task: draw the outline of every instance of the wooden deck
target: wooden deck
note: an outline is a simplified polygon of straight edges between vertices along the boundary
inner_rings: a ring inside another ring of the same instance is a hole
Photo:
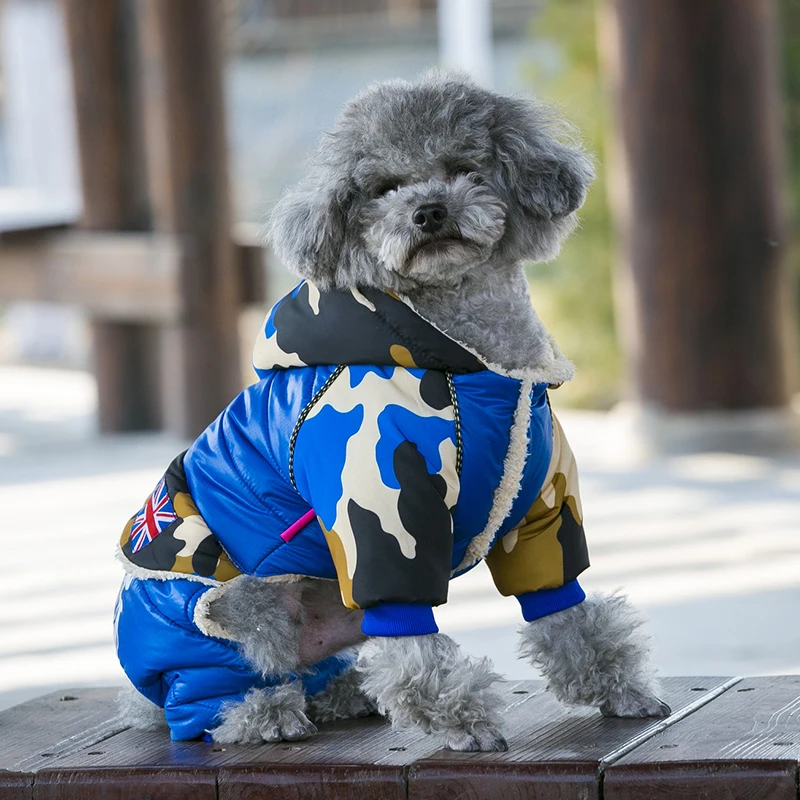
[[[669,678],[664,681],[664,697],[674,709],[668,720],[607,720],[591,709],[564,710],[546,692],[541,682],[510,682],[504,686],[509,752],[464,754],[438,750],[435,740],[412,732],[395,732],[379,717],[324,726],[318,735],[304,742],[256,746],[233,746],[199,742],[170,743],[166,732],[143,732],[125,728],[115,717],[115,688],[61,691],[0,713],[0,775],[0,800],[63,799],[72,798],[252,800],[462,800],[591,800],[628,800],[686,798],[718,800],[797,800],[800,753],[800,676],[751,678]]]

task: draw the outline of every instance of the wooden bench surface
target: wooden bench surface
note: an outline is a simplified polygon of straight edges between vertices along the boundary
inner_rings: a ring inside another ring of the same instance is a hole
[[[562,709],[537,681],[504,683],[508,753],[456,753],[437,749],[435,740],[412,731],[393,732],[383,719],[354,720],[323,726],[318,735],[304,742],[254,746],[236,746],[199,742],[171,742],[165,731],[145,732],[125,728],[116,717],[116,689],[80,689],[52,694],[0,712],[0,800],[89,798],[203,800],[462,800],[592,800],[628,800],[686,798],[717,800],[798,800],[798,763],[800,759],[800,676],[752,678],[665,678],[663,696],[674,711],[666,720],[608,720],[592,709]]]

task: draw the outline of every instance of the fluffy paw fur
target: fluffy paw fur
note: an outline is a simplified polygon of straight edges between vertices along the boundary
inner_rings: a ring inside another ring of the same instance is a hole
[[[369,716],[377,713],[377,705],[363,693],[361,686],[361,675],[353,668],[337,676],[331,680],[325,690],[308,698],[308,713],[313,722],[330,722],[340,719],[345,719]]]
[[[491,687],[500,677],[493,672],[488,659],[473,659],[463,655],[455,642],[440,633],[420,636],[373,638],[362,648],[357,667],[363,678],[362,686],[366,694],[375,699],[380,712],[387,715],[396,728],[416,726],[425,732],[443,734],[446,746],[456,750],[506,750],[507,746],[500,729],[500,697]]]
[[[123,722],[134,728],[142,730],[155,730],[166,727],[164,709],[149,700],[131,686],[121,691],[118,696],[117,701],[120,717]]]
[[[650,717],[665,717],[671,713],[671,709],[668,705],[653,694],[639,694],[634,690],[627,694],[613,699],[601,705],[600,710],[604,716],[613,717],[635,718]]]
[[[248,692],[243,701],[225,706],[221,713],[222,723],[211,732],[214,741],[222,743],[254,743],[304,740],[317,732],[317,728],[305,714],[306,701],[301,687],[296,684],[285,684],[269,690],[253,689]]]
[[[445,731],[444,740],[447,747],[452,750],[465,752],[480,751],[508,751],[508,745],[505,739],[496,727],[486,724],[476,724],[470,729],[452,729]]]
[[[623,596],[595,594],[577,605],[525,625],[521,633],[520,653],[540,669],[555,697],[562,702],[571,705],[587,705],[599,707],[604,715],[625,717],[666,716],[671,712],[669,706],[657,697],[655,676],[650,661],[650,639],[641,629],[644,620]]]

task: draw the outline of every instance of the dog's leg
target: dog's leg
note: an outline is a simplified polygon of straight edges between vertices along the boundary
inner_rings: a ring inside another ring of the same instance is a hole
[[[251,689],[241,702],[227,704],[220,712],[221,724],[209,732],[216,743],[254,743],[304,740],[318,731],[305,714],[306,700],[301,683],[295,681],[267,689]]]
[[[131,686],[122,690],[119,694],[117,700],[120,717],[124,723],[141,730],[156,730],[167,726],[164,709],[152,702]]]
[[[335,581],[309,579],[288,583],[277,583],[242,575],[210,597],[201,615],[201,623],[205,633],[238,642],[244,659],[264,676],[284,674],[315,663],[365,640],[360,628],[363,612],[349,610],[342,604],[338,587]]]
[[[636,610],[622,596],[595,594],[576,606],[525,624],[521,634],[520,653],[540,669],[555,697],[566,704],[597,706],[605,716],[631,717],[668,716],[671,708],[657,697],[654,671],[650,663],[650,638],[639,630],[644,621]]]
[[[302,582],[301,588],[302,594],[301,599],[303,615],[298,654],[301,665],[312,665],[330,656],[364,642],[366,637],[361,630],[363,611],[348,609],[343,605],[338,583],[330,580],[309,579]]]
[[[265,677],[296,672],[364,640],[360,627],[362,612],[352,612],[342,605],[337,583],[331,581],[307,580],[290,583],[274,583],[243,575],[210,599],[203,613],[203,623],[207,633],[237,641],[246,661]],[[222,724],[211,733],[216,741],[247,742],[290,740],[305,738],[316,732],[316,727],[305,715],[306,701],[301,685],[294,683],[271,689],[252,689],[242,702],[229,705],[222,713]],[[356,691],[356,673],[346,673],[333,680],[327,689],[315,697],[311,707],[317,722],[371,713],[375,708],[361,692]]]
[[[331,679],[325,690],[308,698],[308,715],[315,723],[330,722],[340,719],[363,717],[377,713],[377,705],[362,691],[362,681],[361,676],[354,667]]]
[[[425,732],[443,734],[446,745],[453,750],[474,751],[507,750],[507,744],[500,731],[500,713],[501,699],[491,686],[500,677],[493,672],[488,658],[473,659],[464,655],[453,640],[441,633],[415,636],[370,638],[361,650],[357,667],[363,676],[362,687],[366,694],[375,700],[379,711],[389,717],[395,727],[401,728],[416,725]]]
[[[206,634],[232,640],[238,643],[244,659],[263,676],[279,676],[295,671],[299,665],[300,636],[303,622],[301,583],[273,583],[249,576],[241,576],[220,588],[210,591],[201,614],[195,613],[195,619]]]

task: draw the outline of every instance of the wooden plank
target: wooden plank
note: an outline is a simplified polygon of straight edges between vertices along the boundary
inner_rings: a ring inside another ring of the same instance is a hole
[[[172,237],[142,233],[59,232],[55,233],[6,237],[0,249],[0,299],[5,301],[22,300],[42,300],[78,306],[97,319],[142,323],[146,321],[165,322],[179,315],[182,305],[178,284],[180,253],[176,242]]]
[[[306,741],[266,745],[222,745],[200,741],[172,742],[165,730],[151,732],[128,729],[43,764],[49,772],[64,775],[78,773],[101,776],[114,769],[136,769],[160,773],[178,766],[190,766],[201,771],[218,772],[221,796],[241,797],[266,791],[265,786],[274,794],[283,781],[302,797],[316,797],[319,790],[337,797],[392,797],[400,785],[405,798],[405,768],[417,758],[434,753],[441,746],[436,738],[421,736],[415,731],[394,732],[385,720],[374,717],[322,725],[318,734]],[[364,795],[371,781],[381,788],[382,794]],[[369,782],[362,781],[360,774],[368,774]],[[353,767],[364,767],[361,773]]]
[[[405,769],[397,767],[340,766],[334,765],[303,764],[296,766],[285,765],[221,771],[219,778],[219,800],[255,800],[262,797],[271,800],[407,800]]]
[[[795,781],[800,749],[797,720],[800,711],[800,678],[752,679],[731,687],[731,681],[719,678],[666,678],[663,696],[674,710],[669,720],[604,719],[595,709],[563,709],[539,682],[512,682],[501,688],[506,700],[505,726],[510,748],[507,753],[455,753],[439,749],[439,740],[410,731],[395,732],[379,717],[322,725],[318,735],[302,742],[252,746],[170,741],[166,730],[148,732],[124,729],[115,718],[115,689],[80,690],[51,695],[0,713],[0,771],[0,798],[142,798],[218,797],[230,800],[267,797],[279,800],[369,800],[403,798],[414,800],[524,800],[565,800],[599,798],[602,775],[605,800],[628,800],[650,796],[774,800],[795,799]]]
[[[0,800],[32,800],[33,792],[33,776],[10,772],[5,772],[0,769]]]
[[[604,800],[632,800],[647,796],[656,796],[660,799],[701,797],[713,800],[796,800],[798,763],[800,759],[800,676],[746,679],[673,727],[665,730],[606,768],[604,782]]]
[[[520,800],[534,796],[539,800],[588,800],[600,797],[600,771],[604,758],[630,741],[647,736],[659,729],[662,721],[650,719],[605,719],[594,709],[579,708],[566,710],[555,701],[549,693],[535,691],[507,709],[505,717],[509,751],[501,753],[466,754],[443,751],[415,762],[409,774],[409,800],[434,800],[456,798],[467,800]],[[723,678],[668,678],[663,681],[663,696],[675,714],[697,701],[698,697],[712,695],[714,688],[727,683]]]
[[[154,227],[160,232],[178,236],[184,244],[179,278],[184,305],[181,317],[165,331],[163,369],[169,378],[164,387],[164,411],[168,429],[184,437],[197,435],[240,390],[237,321],[240,290],[231,237],[220,34],[220,4],[214,0],[144,0],[136,6],[139,11],[144,114],[149,185]]]
[[[117,718],[116,699],[119,688],[66,689],[5,710],[0,714],[0,770],[30,775],[40,768],[68,755],[90,749],[97,743],[115,735],[125,728]]]
[[[215,776],[210,772],[189,767],[160,770],[142,769],[108,769],[102,772],[80,771],[43,771],[37,775],[33,789],[33,800],[135,800],[216,800],[217,796]]]
[[[7,233],[0,239],[0,300],[5,302],[24,301],[43,301],[75,306],[98,318],[124,322],[168,322],[180,315],[182,304],[178,284],[180,256],[179,243],[171,236],[160,234],[113,232],[78,232],[46,227]],[[240,305],[264,303],[266,298],[266,250],[249,230],[236,226],[234,230],[235,267],[239,275]]]
[[[533,787],[544,798],[597,797],[599,767],[606,755],[662,725],[662,721],[605,719],[594,709],[564,710],[545,690],[541,681],[508,683],[503,688],[507,705],[505,716],[510,752],[461,754],[440,750],[440,740],[410,731],[395,732],[383,719],[375,718],[322,725],[319,734],[303,742],[256,746],[219,745],[205,742],[171,742],[166,732],[120,731],[98,742],[94,741],[44,763],[36,780],[54,784],[62,779],[87,790],[103,777],[133,769],[143,774],[169,774],[177,768],[194,769],[203,780],[216,772],[220,797],[237,798],[267,796],[279,798],[334,797],[343,800],[403,796],[407,782],[411,798],[477,797],[510,799],[528,797]],[[723,679],[681,679],[666,679],[664,696],[677,714],[724,683]]]
[[[611,190],[623,248],[619,319],[638,400],[672,411],[744,409],[787,406],[792,391],[790,353],[794,327],[790,280],[784,255],[786,241],[780,87],[777,65],[776,3],[771,0],[673,0],[611,0],[603,4],[601,43],[613,92],[620,164],[612,171],[619,181]]]

